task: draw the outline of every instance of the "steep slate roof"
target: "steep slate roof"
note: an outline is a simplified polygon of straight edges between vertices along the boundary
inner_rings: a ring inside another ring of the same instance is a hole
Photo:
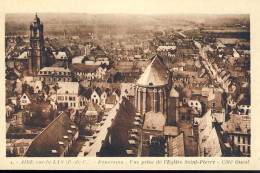
[[[138,85],[149,86],[149,85],[154,86],[163,86],[168,84],[169,80],[169,71],[165,64],[159,59],[163,59],[158,55],[156,54],[152,59],[152,61],[147,67],[144,72],[141,76],[137,82]]]
[[[65,148],[69,145],[69,143],[77,132],[78,128],[74,123],[65,113],[62,113],[48,125],[32,142],[27,151],[25,154],[26,157],[58,157],[63,153]],[[71,130],[73,134],[69,134],[67,130]],[[56,150],[57,152],[56,154],[52,153],[52,150]],[[65,139],[64,136],[68,136],[68,139]],[[75,126],[76,128],[74,129],[70,126]],[[59,142],[63,142],[65,144],[59,144]]]
[[[130,134],[132,134],[132,129],[136,129],[137,130],[139,134],[141,133],[141,128],[134,125],[136,115],[135,106],[130,103],[131,102],[124,97],[123,96],[123,100],[115,116],[114,120],[113,120],[108,134],[106,137],[107,139],[110,134],[111,136],[111,144],[105,145],[103,147],[101,151],[101,155],[106,157],[111,156],[128,156],[126,152],[126,150],[132,150],[135,156],[138,152],[138,147],[134,146],[129,143],[129,140],[131,140]],[[139,135],[135,136],[137,137],[136,144],[139,145],[140,137],[140,135]]]

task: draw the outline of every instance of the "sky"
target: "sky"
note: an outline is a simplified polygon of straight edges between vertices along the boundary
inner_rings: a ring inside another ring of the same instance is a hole
[[[221,13],[230,14],[248,14],[255,7],[256,3],[260,3],[259,1],[249,0],[251,1],[245,0],[185,0],[0,0],[4,2],[4,6],[2,6],[5,13],[33,13],[37,12],[41,13],[46,12],[65,12],[88,13],[115,13],[138,14],[158,14],[181,13],[212,13],[217,14]]]

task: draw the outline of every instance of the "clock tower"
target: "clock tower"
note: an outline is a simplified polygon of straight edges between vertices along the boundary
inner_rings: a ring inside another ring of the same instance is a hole
[[[43,25],[40,21],[40,20],[36,14],[34,19],[30,26],[30,47],[28,51],[29,67],[29,73],[34,76],[36,76],[38,71],[43,67],[45,66],[46,59],[45,55],[45,51],[43,33]]]

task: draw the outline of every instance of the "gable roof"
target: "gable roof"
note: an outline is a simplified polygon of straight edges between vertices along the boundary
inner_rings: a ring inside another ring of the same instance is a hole
[[[78,128],[74,123],[65,113],[62,113],[48,125],[32,142],[25,154],[26,157],[54,157],[61,156],[65,149],[69,144],[69,143],[73,138],[77,132]],[[57,153],[52,153],[52,149],[57,151]],[[72,134],[68,133],[68,129],[72,131]],[[63,142],[63,145],[59,144],[59,142]],[[66,139],[63,137],[65,136],[69,137]],[[72,128],[72,126],[74,126],[77,128]]]
[[[20,55],[15,59],[28,59],[28,51],[24,51],[21,55]]]
[[[170,92],[170,97],[179,97],[179,94],[174,88],[173,86]]]
[[[144,72],[141,76],[137,82],[138,85],[147,86],[163,86],[168,84],[169,80],[169,71],[165,64],[159,59],[163,59],[157,54],[153,57],[151,58],[153,59],[152,61],[147,67]]]

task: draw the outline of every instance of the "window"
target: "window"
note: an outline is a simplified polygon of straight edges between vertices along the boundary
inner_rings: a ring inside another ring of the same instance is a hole
[[[187,118],[188,121],[190,121],[190,115],[188,115]]]
[[[74,103],[74,107],[76,107],[76,103]]]
[[[245,146],[243,146],[243,154],[245,151]]]
[[[234,136],[232,134],[232,140],[234,143]]]
[[[22,103],[27,103],[27,101],[26,100],[22,100]]]
[[[240,136],[238,136],[238,142],[240,142]]]
[[[185,116],[183,114],[181,117],[182,120],[185,120]]]
[[[72,101],[72,97],[70,95],[69,100]]]
[[[251,150],[250,152],[250,146],[248,146],[248,151],[246,152],[250,154]]]
[[[58,100],[64,100],[64,97],[62,96],[58,96]]]
[[[216,103],[213,102],[212,105],[212,107],[216,108],[214,107],[216,107]]]
[[[67,101],[67,96],[65,96],[65,100]]]
[[[18,154],[18,150],[15,146],[15,148],[13,148],[13,154],[16,155]]]
[[[49,75],[51,74],[50,70],[49,73],[48,71]]]
[[[19,153],[23,154],[24,152],[24,148],[22,146],[19,150]]]
[[[94,99],[92,99],[93,104],[94,103]]]
[[[249,135],[248,140],[248,144],[251,144],[251,137]]]
[[[23,96],[24,99],[26,99],[26,96]]]
[[[245,144],[245,136],[243,136],[243,144]]]

